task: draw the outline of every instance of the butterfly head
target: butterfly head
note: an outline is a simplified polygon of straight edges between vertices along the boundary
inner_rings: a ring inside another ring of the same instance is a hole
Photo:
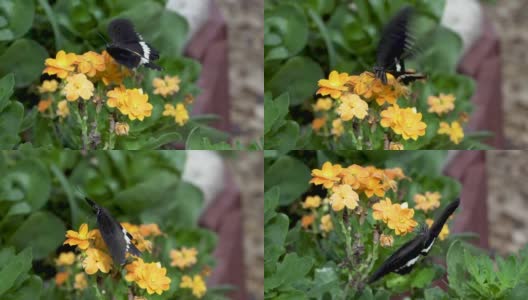
[[[101,210],[100,206],[98,205],[93,201],[87,198],[85,198],[85,199],[92,208],[92,209],[97,216]]]

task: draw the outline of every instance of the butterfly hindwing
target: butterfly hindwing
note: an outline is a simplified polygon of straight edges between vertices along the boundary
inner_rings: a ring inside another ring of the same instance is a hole
[[[96,213],[97,217],[97,223],[102,237],[109,250],[111,256],[115,264],[123,265],[126,260],[126,251],[133,255],[140,256],[141,252],[137,248],[132,241],[132,235],[126,231],[119,222],[116,221],[107,210],[101,207],[91,200],[86,198],[87,201],[92,207]]]
[[[378,45],[377,52],[377,65],[384,68],[389,69],[393,67],[395,63],[395,59],[401,59],[406,50],[410,48],[409,40],[408,26],[410,18],[413,13],[413,9],[410,7],[405,7],[398,12],[385,26],[382,33],[382,36]]]
[[[140,64],[141,58],[142,57],[138,55],[125,48],[116,46],[108,46],[107,49],[108,53],[120,64],[124,65],[128,68],[132,69],[136,67]]]

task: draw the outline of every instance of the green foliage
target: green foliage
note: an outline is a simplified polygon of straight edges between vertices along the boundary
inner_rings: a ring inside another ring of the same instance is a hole
[[[462,142],[456,145],[444,135],[437,135],[439,123],[443,121],[452,122],[457,120],[462,113],[469,114],[473,108],[470,99],[474,91],[474,83],[470,78],[456,74],[456,67],[461,55],[462,43],[459,35],[439,25],[445,4],[445,0],[398,0],[354,1],[354,10],[346,0],[307,0],[303,1],[287,0],[265,0],[265,36],[264,40],[265,90],[268,94],[265,103],[266,120],[265,129],[265,149],[279,149],[284,152],[294,149],[386,149],[388,145],[386,134],[394,140],[391,130],[368,125],[365,120],[343,122],[345,126],[345,132],[340,138],[331,133],[332,121],[338,116],[329,112],[315,113],[312,106],[315,102],[318,81],[334,70],[354,75],[371,70],[375,63],[375,54],[383,26],[403,5],[411,5],[416,8],[417,17],[412,26],[420,53],[406,61],[407,68],[414,69],[427,74],[428,80],[424,83],[414,83],[411,88],[412,94],[409,99],[400,98],[397,103],[402,107],[415,107],[423,116],[423,120],[427,125],[427,133],[416,140],[401,140],[405,150],[424,149],[488,149],[482,142],[489,134],[468,132]],[[447,115],[439,116],[428,111],[427,96],[452,93],[456,98],[455,109]],[[312,133],[311,124],[312,120],[323,117],[327,120],[323,130]],[[370,104],[370,117],[378,118],[379,108]],[[290,112],[288,117],[279,113],[277,102],[281,102],[281,112]],[[277,119],[281,127],[270,128]],[[356,136],[349,134],[354,131]]]
[[[170,251],[182,247],[194,247],[199,251],[198,263],[184,272],[189,275],[198,273],[206,266],[213,267],[215,263],[212,254],[216,244],[216,234],[199,227],[198,220],[204,208],[203,195],[199,189],[181,178],[186,158],[185,151],[100,151],[84,153],[74,151],[46,150],[34,150],[30,147],[22,147],[21,151],[0,151],[0,170],[3,175],[0,182],[0,298],[9,300],[38,299],[94,299],[98,297],[94,289],[88,288],[82,292],[57,288],[53,280],[57,250],[64,243],[66,230],[77,230],[82,223],[88,223],[90,229],[96,228],[96,219],[91,209],[84,200],[85,196],[92,198],[111,212],[118,221],[136,224],[156,223],[166,235],[155,238],[153,253],[144,252],[142,257],[146,262],[159,261],[168,271],[168,276],[172,278],[171,288],[156,299],[171,297],[184,298],[190,295],[189,290],[179,289],[179,283],[182,272],[170,266]],[[108,290],[112,290],[115,297],[122,298],[129,293],[123,279],[117,282],[109,276],[100,282]],[[227,289],[219,288],[209,290],[204,299],[221,299]],[[96,277],[88,276],[94,286]],[[36,267],[32,270],[32,261]]]

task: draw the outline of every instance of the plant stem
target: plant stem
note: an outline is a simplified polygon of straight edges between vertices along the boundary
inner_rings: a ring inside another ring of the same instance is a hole
[[[84,112],[82,117],[81,115],[82,105],[84,105],[80,102],[78,102],[77,108],[74,112],[77,118],[80,125],[81,125],[82,139],[82,150],[86,150],[88,146],[88,134],[86,118],[85,119],[84,114]]]
[[[349,260],[351,259],[353,255],[352,248],[351,239],[351,235],[349,231],[348,231],[346,227],[343,219],[343,215],[341,214],[342,215],[338,218],[337,218],[341,228],[342,232],[345,236],[346,248],[347,256],[347,260]]]

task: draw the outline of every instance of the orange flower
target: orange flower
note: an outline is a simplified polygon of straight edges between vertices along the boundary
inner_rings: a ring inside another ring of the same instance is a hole
[[[380,239],[380,245],[383,247],[391,247],[393,245],[394,239],[391,235],[389,235],[381,234]]]
[[[171,250],[170,252],[170,256],[172,260],[171,265],[171,266],[175,266],[181,269],[183,269],[191,266],[197,263],[197,256],[198,252],[197,252],[196,248],[190,248],[182,247],[181,250]]]
[[[94,86],[92,82],[88,80],[85,74],[79,73],[66,78],[67,83],[62,92],[66,95],[66,99],[69,101],[76,101],[80,97],[85,100],[89,99],[93,96]]]
[[[148,101],[148,95],[143,93],[143,89],[127,89],[123,91],[123,87],[120,87],[108,92],[107,95],[109,98],[106,104],[110,107],[117,107],[122,114],[127,115],[130,120],[136,120],[143,121],[145,117],[150,117],[152,113],[153,106]]]
[[[390,168],[383,170],[385,175],[389,178],[391,179],[395,179],[399,180],[405,178],[405,174],[404,174],[402,169],[400,168]]]
[[[317,132],[320,131],[321,128],[325,126],[326,122],[326,118],[324,117],[320,117],[322,118],[315,118],[312,122],[312,129]]]
[[[42,72],[51,75],[55,75],[62,79],[66,78],[69,74],[69,73],[74,71],[74,65],[76,61],[77,57],[74,53],[70,53],[66,54],[64,50],[60,50],[57,54],[55,59],[49,58],[45,59],[45,64],[46,68]]]
[[[301,204],[304,209],[317,208],[320,206],[321,202],[321,197],[316,195],[314,196],[307,196],[304,202]]]
[[[115,125],[115,127],[114,131],[116,135],[120,136],[124,136],[128,135],[129,129],[129,125],[126,123],[121,122],[117,122]]]
[[[415,208],[418,210],[422,210],[425,212],[438,208],[440,205],[441,194],[437,192],[432,193],[430,192],[426,192],[425,195],[420,194],[416,194],[414,197],[414,202],[416,203]]]
[[[52,103],[52,99],[50,98],[46,99],[43,99],[39,101],[38,106],[38,111],[42,113],[46,111],[51,105]]]
[[[56,114],[61,117],[64,118],[69,115],[70,112],[69,109],[67,100],[63,100],[58,103],[57,110]]]
[[[60,286],[66,282],[69,276],[69,272],[57,272],[55,278],[55,282],[57,286]]]
[[[332,194],[330,197],[331,204],[334,211],[341,211],[345,206],[351,210],[355,209],[358,205],[359,198],[358,194],[354,191],[350,185],[342,184],[344,185],[337,185],[332,188]]]
[[[44,80],[42,83],[42,85],[38,87],[39,94],[40,93],[52,93],[56,91],[58,86],[58,82],[55,80]]]
[[[150,223],[152,224],[141,224],[139,227],[139,231],[142,236],[147,237],[152,235],[153,236],[157,236],[162,235],[162,233],[158,225],[154,223]]]
[[[184,275],[180,284],[181,289],[182,288],[188,288],[192,290],[192,294],[196,297],[200,299],[204,296],[207,290],[205,283],[200,275],[195,275],[191,278],[190,276]]]
[[[441,115],[448,112],[453,111],[455,107],[454,103],[455,99],[454,95],[450,94],[445,94],[441,93],[440,96],[429,96],[428,98],[428,102],[429,108],[428,112],[432,113],[436,113],[437,115]]]
[[[301,221],[301,227],[305,229],[306,229],[311,225],[312,225],[315,220],[315,215],[313,214],[308,214],[310,215],[306,215],[302,216]]]
[[[393,213],[393,204],[392,204],[390,199],[389,198],[385,198],[385,200],[381,200],[372,206],[373,210],[373,218],[376,220],[382,220],[383,222],[387,222],[392,215]]]
[[[91,275],[95,274],[98,270],[104,273],[108,273],[110,271],[112,264],[112,259],[109,255],[102,251],[96,248],[90,248],[86,251],[87,257],[83,260],[82,265],[84,269],[87,274]]]
[[[107,105],[112,108],[122,106],[127,96],[127,91],[125,87],[126,86],[120,85],[109,91],[107,93],[108,100],[107,101]]]
[[[392,213],[389,217],[387,224],[387,226],[395,231],[396,235],[405,235],[408,233],[412,232],[417,225],[417,222],[413,218],[414,214],[414,210],[407,208],[407,203],[399,205],[394,203]]]
[[[332,128],[331,132],[333,136],[340,137],[344,132],[344,127],[341,119],[336,119],[332,121]]]
[[[356,94],[345,93],[340,99],[341,103],[336,110],[340,117],[343,121],[347,121],[351,120],[355,117],[361,120],[367,116],[368,112],[368,104],[364,101]]]
[[[330,95],[332,98],[337,99],[341,97],[342,93],[348,89],[346,86],[349,76],[347,73],[339,73],[336,71],[332,71],[329,75],[329,79],[322,79],[318,81],[318,86],[320,87],[317,92],[317,94],[321,94],[323,96]]]
[[[88,51],[82,55],[77,57],[78,72],[86,74],[89,77],[95,77],[96,73],[101,72],[105,70],[105,61],[104,56],[92,51]]]
[[[333,231],[333,224],[331,218],[332,217],[328,214],[322,216],[321,220],[320,229],[324,232],[330,232],[332,229]]]
[[[180,88],[179,85],[181,81],[179,77],[175,76],[171,77],[172,76],[165,75],[163,79],[161,78],[154,78],[152,82],[152,84],[155,88],[153,93],[158,94],[165,98],[166,97],[174,94],[178,92]]]
[[[161,295],[163,291],[169,290],[170,286],[171,279],[166,276],[167,271],[165,267],[164,269],[159,262],[155,263],[146,263],[140,258],[137,259],[130,264],[126,264],[125,268],[127,272],[125,276],[125,281],[135,281],[141,289],[146,289],[149,295],[156,293]]]
[[[410,139],[417,140],[419,136],[425,135],[425,130],[427,126],[424,122],[421,121],[422,117],[422,113],[417,113],[415,108],[406,108],[402,109],[396,104],[392,106],[381,112],[381,126],[386,128],[389,127],[397,134],[401,135],[406,140]]]
[[[79,273],[75,275],[75,279],[74,288],[78,290],[82,290],[86,288],[88,285],[86,278],[87,277],[83,274],[85,273]]]
[[[175,122],[180,126],[183,126],[189,120],[189,116],[188,112],[183,104],[179,103],[178,103],[175,108],[172,104],[165,104],[165,109],[163,112],[163,116],[172,116],[175,118]]]
[[[457,121],[453,121],[450,126],[447,122],[442,122],[440,123],[440,127],[437,134],[441,134],[448,135],[450,140],[455,144],[458,144],[463,140],[464,136],[464,132],[459,122]]]
[[[390,142],[389,146],[389,150],[404,150],[404,148],[403,144],[395,142]]]
[[[359,190],[361,186],[361,182],[366,181],[366,180],[369,176],[369,172],[365,169],[359,165],[353,164],[343,170],[341,174],[343,183],[350,185],[354,190]]]
[[[97,77],[101,79],[106,86],[112,84],[121,85],[124,78],[131,75],[130,71],[126,68],[121,67],[105,50],[102,54],[104,60],[105,70],[97,74]]]
[[[57,266],[63,266],[72,265],[75,261],[75,254],[72,252],[62,252],[56,260],[55,258],[55,262]]]
[[[325,162],[323,165],[321,170],[317,169],[313,169],[311,174],[313,178],[309,182],[318,185],[323,185],[326,189],[332,188],[334,184],[340,181],[339,175],[342,169],[341,165],[337,164],[333,166],[331,162]]]
[[[85,250],[89,247],[89,241],[93,239],[95,234],[94,231],[88,231],[88,225],[84,222],[80,227],[78,232],[76,232],[72,230],[68,230],[66,234],[67,240],[62,244],[68,244],[72,246],[76,246],[77,245],[80,249]]]
[[[382,197],[385,195],[385,191],[384,186],[381,181],[381,180],[372,176],[367,177],[361,181],[361,186],[366,196],[370,198],[374,195],[379,196],[377,197]]]
[[[323,97],[325,98],[319,98],[317,101],[315,105],[313,105],[313,109],[315,112],[322,111],[327,111],[331,109],[333,104],[333,102],[332,98],[328,97]]]

